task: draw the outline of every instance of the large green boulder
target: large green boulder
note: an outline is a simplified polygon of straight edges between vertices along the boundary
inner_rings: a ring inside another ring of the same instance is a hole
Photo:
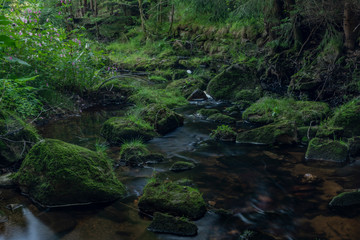
[[[170,83],[169,84],[166,88],[170,90],[179,90],[184,97],[187,98],[196,90],[199,89],[204,90],[206,86],[204,80],[200,79],[202,78],[197,78],[189,77],[191,78],[187,78],[176,80]]]
[[[184,120],[183,116],[166,107],[159,104],[150,104],[141,111],[141,117],[152,126],[153,126],[156,131],[157,132],[161,134],[165,134],[183,125]]]
[[[297,142],[297,133],[296,124],[292,121],[282,121],[266,125],[261,127],[246,131],[238,133],[236,140],[239,143],[262,144],[268,145],[275,144],[292,144]]]
[[[145,141],[151,140],[153,138],[157,135],[152,126],[148,123],[138,118],[132,117],[114,117],[107,120],[103,125],[101,129],[101,134],[109,143],[113,144],[117,144],[122,143],[129,140],[137,139],[141,139]]]
[[[153,232],[164,233],[173,234],[183,236],[193,236],[197,234],[198,229],[196,225],[185,218],[181,217],[175,217],[170,215],[157,212],[156,212],[153,219],[152,223],[149,225],[148,230]]]
[[[8,112],[0,110],[0,167],[5,167],[13,164],[25,158],[27,153],[33,145],[41,139],[36,130],[31,124],[27,124],[13,113]]]
[[[309,143],[305,157],[306,159],[321,160],[333,161],[341,163],[343,163],[347,161],[347,159],[349,147],[347,143],[339,141],[329,139],[313,138]]]
[[[296,101],[293,99],[276,99],[268,97],[264,97],[253,104],[243,112],[243,119],[247,120],[254,123],[267,124],[279,120],[283,119],[296,121],[298,126],[309,126],[310,122],[318,123],[327,116],[330,110],[329,106],[325,103],[320,102],[304,101]]]
[[[202,196],[198,190],[187,186],[182,186],[178,184],[171,182],[161,182],[160,180],[154,179],[149,183],[145,186],[143,195],[140,199],[138,205],[141,211],[143,211],[147,213],[162,212],[171,214],[175,216],[183,216],[193,220],[201,218],[206,212],[206,205],[204,200]]]
[[[213,78],[209,83],[206,90],[208,94],[210,94],[214,99],[219,100],[231,100],[235,98],[235,94],[241,90],[248,89],[255,89],[257,85],[257,80],[255,74],[249,69],[244,66],[234,65],[229,67]]]
[[[115,176],[111,161],[103,155],[79,146],[52,139],[47,139],[36,144],[30,151],[21,166],[15,177],[23,193],[27,194],[34,200],[44,206],[52,206],[95,203],[112,201],[125,195],[125,188],[119,180]]]
[[[338,195],[333,198],[329,204],[329,207],[333,209],[341,209],[351,207],[356,207],[354,206],[360,207],[360,191],[355,191],[353,192],[345,192]]]

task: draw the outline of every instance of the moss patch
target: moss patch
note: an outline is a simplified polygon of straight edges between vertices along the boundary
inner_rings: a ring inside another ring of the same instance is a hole
[[[170,83],[167,87],[167,89],[172,90],[176,90],[180,91],[182,95],[186,98],[188,98],[195,90],[199,89],[204,90],[206,85],[205,84],[204,80],[203,80],[200,78],[184,78],[186,79],[182,79],[176,80]]]
[[[163,162],[165,158],[164,157],[164,156],[160,154],[152,153],[148,150],[145,144],[144,144],[139,140],[131,140],[133,141],[126,142],[121,146],[120,157],[121,160],[125,161],[127,165],[136,166],[141,166],[146,163],[154,163]]]
[[[210,137],[216,140],[227,141],[235,141],[236,139],[236,133],[230,126],[226,125],[220,125],[222,126],[218,126],[217,129],[211,131]]]
[[[236,141],[239,143],[266,144],[268,145],[271,144],[292,144],[297,142],[297,132],[295,123],[292,121],[282,121],[270,124],[262,127],[256,128],[251,130],[238,133]]]
[[[190,219],[199,219],[205,214],[206,210],[206,205],[204,200],[198,190],[190,187],[184,186],[179,185],[172,182],[161,182],[155,179],[149,183],[145,186],[143,195],[140,199],[138,205],[141,210],[148,213],[153,213],[157,211],[171,214],[175,216],[182,216],[186,217]]]
[[[201,116],[202,117],[206,118],[214,114],[220,113],[221,112],[217,109],[207,109],[203,108],[205,109],[201,109],[197,111],[197,114]]]
[[[326,117],[330,110],[327,104],[322,102],[300,101],[296,101],[292,99],[277,99],[266,97],[259,100],[244,111],[243,118],[251,122],[264,124],[273,122],[277,120],[284,119],[297,121],[296,122],[298,126],[308,126],[312,122],[319,122]]]
[[[4,136],[0,140],[0,167],[5,167],[10,165],[25,158],[26,153],[28,152],[33,145],[41,139],[36,130],[32,125],[26,123],[13,113],[0,110],[0,135]]]
[[[221,123],[230,124],[234,124],[236,121],[236,119],[232,117],[228,116],[224,114],[218,113],[214,114],[213,114],[208,117],[207,120],[212,121],[218,122]]]
[[[165,134],[183,125],[184,118],[179,114],[168,108],[159,104],[151,104],[143,109],[141,112],[141,117],[152,126],[153,126],[156,131],[161,134]]]
[[[329,204],[330,207],[335,209],[340,208],[338,209],[345,208],[355,206],[360,206],[360,192],[358,191],[354,191],[356,192],[345,192],[340,194],[333,198]]]
[[[337,141],[328,139],[314,138],[309,143],[307,151],[305,157],[307,159],[322,160],[333,161],[337,162],[342,163],[346,162],[347,158],[348,150],[349,149],[348,144],[340,141]]]
[[[101,135],[105,137],[109,143],[114,144],[122,143],[122,142],[135,139],[142,139],[143,141],[147,141],[158,135],[154,132],[154,128],[146,122],[140,119],[133,117],[114,117],[107,120],[103,125],[101,131]]]
[[[198,229],[196,225],[185,218],[175,217],[170,215],[157,212],[154,214],[154,218],[151,224],[149,225],[148,230],[153,232],[173,234],[183,236],[194,236],[198,233],[197,232]]]
[[[101,202],[112,201],[125,195],[125,187],[117,180],[113,171],[111,161],[102,155],[82,147],[63,142],[59,140],[47,139],[40,142],[33,147],[23,162],[20,169],[14,177],[24,191],[42,205],[49,206],[84,203]]]

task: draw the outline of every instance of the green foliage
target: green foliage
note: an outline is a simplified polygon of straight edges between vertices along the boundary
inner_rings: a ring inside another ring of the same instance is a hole
[[[218,140],[219,139],[235,139],[236,135],[236,132],[228,125],[220,125],[222,126],[218,126],[217,129],[211,131],[210,137]]]

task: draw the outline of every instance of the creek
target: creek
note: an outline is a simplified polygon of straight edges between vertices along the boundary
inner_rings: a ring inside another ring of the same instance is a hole
[[[134,168],[120,166],[115,170],[120,179],[126,186],[129,193],[128,197],[107,205],[50,209],[40,209],[14,189],[1,189],[2,207],[11,204],[22,204],[22,208],[14,209],[8,217],[8,221],[0,224],[0,240],[26,240],[119,239],[126,240],[137,239],[141,240],[170,239],[241,239],[240,234],[246,229],[256,229],[284,239],[308,239],[355,240],[360,236],[360,216],[350,218],[336,215],[327,208],[328,201],[340,191],[354,188],[360,185],[360,163],[356,162],[343,167],[319,162],[304,161],[306,147],[290,146],[271,147],[256,145],[247,145],[214,141],[209,138],[210,130],[216,128],[216,124],[201,119],[195,115],[196,110],[202,107],[225,108],[222,104],[206,102],[202,105],[194,104],[176,110],[185,116],[185,125],[162,137],[156,138],[147,143],[150,150],[163,153],[171,161],[142,168]],[[164,234],[156,234],[145,230],[152,220],[146,216],[142,216],[138,213],[136,204],[148,179],[157,173],[171,180],[189,178],[201,192],[210,209],[204,217],[196,222],[200,230],[196,237],[187,238]],[[39,128],[39,132],[46,138],[56,138],[95,150],[95,145],[106,141],[100,137],[101,124],[110,117],[125,115],[126,106],[111,107],[88,109],[80,115],[61,120],[53,121]],[[178,173],[169,171],[172,162],[181,159],[193,160],[198,165],[194,169]],[[301,184],[299,178],[307,173],[315,175],[323,181],[317,184]],[[117,159],[120,147],[112,147],[107,150],[110,157]],[[210,208],[230,210],[231,215],[220,215]],[[237,128],[250,128],[248,124],[239,124]]]

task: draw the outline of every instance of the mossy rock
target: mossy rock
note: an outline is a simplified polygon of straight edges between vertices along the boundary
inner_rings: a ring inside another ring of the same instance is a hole
[[[349,148],[348,144],[344,142],[334,140],[317,138],[313,138],[309,143],[305,157],[306,159],[321,160],[332,161],[340,163],[344,163],[347,161],[347,157]]]
[[[257,89],[248,89],[240,90],[240,91],[235,93],[234,101],[243,101],[254,102],[261,98],[262,96],[262,94],[260,88],[255,88]]]
[[[217,129],[211,131],[210,137],[216,140],[232,142],[236,140],[236,136],[237,134],[230,126],[224,125],[220,125],[222,126],[217,127]]]
[[[189,170],[193,168],[195,168],[195,164],[191,162],[181,161],[177,161],[179,162],[175,162],[170,168],[171,171],[177,172]]]
[[[97,104],[106,105],[124,103],[127,99],[131,95],[136,92],[136,87],[132,86],[122,79],[123,80],[112,80],[103,84],[100,84],[96,86],[86,94],[88,94],[87,98],[88,97],[92,101],[96,102]]]
[[[203,79],[199,78],[196,78],[190,77],[188,78],[187,78],[176,80],[167,85],[167,89],[174,89],[179,90],[184,97],[187,98],[196,90],[198,89],[203,90],[205,89],[206,85]]]
[[[122,145],[121,147],[120,156],[120,160],[125,161],[126,164],[132,166],[142,166],[146,163],[157,163],[162,162],[166,159],[165,158],[162,154],[152,153],[147,149],[145,145],[137,141],[132,141],[134,142],[128,142]]]
[[[153,180],[145,186],[143,195],[140,199],[138,205],[141,211],[151,214],[155,212],[161,212],[168,213],[175,216],[183,216],[193,220],[201,218],[206,212],[206,205],[204,200],[202,196],[198,190],[187,186],[182,186],[172,182],[160,182],[160,180]]]
[[[340,210],[345,208],[354,207],[360,207],[360,191],[355,191],[353,192],[345,192],[340,194],[333,198],[329,204],[329,207],[333,209],[338,209]]]
[[[298,127],[297,130],[297,135],[299,140],[303,143],[308,143],[311,139],[315,137],[318,131],[319,127],[318,126],[308,127],[310,126],[306,126],[302,127]]]
[[[357,98],[338,108],[335,112],[334,116],[328,121],[328,125],[339,128],[343,128],[345,135],[350,137],[353,136],[359,136],[360,134],[360,98]]]
[[[123,117],[114,117],[107,120],[103,125],[101,129],[101,134],[109,143],[113,144],[117,144],[122,143],[129,140],[137,139],[141,139],[145,141],[151,140],[153,138],[157,135],[152,126],[145,122],[139,119],[134,119]]]
[[[123,197],[125,193],[125,188],[120,181],[116,178],[113,170],[111,161],[103,155],[79,146],[52,139],[47,139],[36,144],[30,151],[15,176],[15,178],[23,192],[27,194],[37,202],[44,206],[54,206],[74,204],[83,204],[112,201],[119,198]]]
[[[210,109],[204,108],[199,110],[198,109],[197,114],[204,118],[206,118],[214,114],[220,113],[221,112],[217,109]]]
[[[257,85],[256,77],[251,70],[243,66],[235,65],[229,67],[219,74],[212,79],[209,83],[206,90],[208,94],[210,94],[214,99],[219,100],[229,100],[234,99],[236,93],[244,89],[255,89]]]
[[[279,121],[281,122],[274,123],[264,126],[250,130],[238,133],[236,140],[239,143],[262,144],[268,145],[275,144],[292,144],[297,142],[297,131],[295,122],[291,121]]]
[[[154,212],[154,217],[152,223],[149,225],[148,230],[154,232],[161,233],[165,233],[183,236],[195,236],[197,233],[198,228],[197,227],[194,223],[189,221],[188,219],[181,217],[175,217],[168,214],[167,214],[156,212],[155,214]]]
[[[159,104],[151,104],[145,108],[141,111],[141,114],[142,118],[152,126],[153,126],[156,131],[157,132],[164,135],[165,134],[170,132],[183,125],[184,120],[183,116],[166,107]]]
[[[207,120],[212,121],[218,122],[219,123],[230,124],[234,124],[236,121],[236,119],[234,118],[221,113],[215,113],[217,114],[213,114],[208,117]]]
[[[41,138],[34,127],[30,124],[26,123],[13,113],[0,110],[0,135],[5,137],[0,139],[0,167],[6,167],[15,163],[25,158],[26,155],[33,145],[38,142]]]
[[[242,232],[239,238],[239,239],[244,240],[275,240],[275,238],[271,236],[261,232],[250,230],[244,230],[246,231]]]
[[[296,121],[298,126],[308,126],[311,122],[318,123],[327,116],[330,110],[329,106],[325,103],[320,102],[302,101],[296,101],[293,99],[276,99],[268,97],[264,97],[253,104],[243,112],[243,118],[251,122],[256,123],[265,124],[273,122],[279,120],[283,119]]]

